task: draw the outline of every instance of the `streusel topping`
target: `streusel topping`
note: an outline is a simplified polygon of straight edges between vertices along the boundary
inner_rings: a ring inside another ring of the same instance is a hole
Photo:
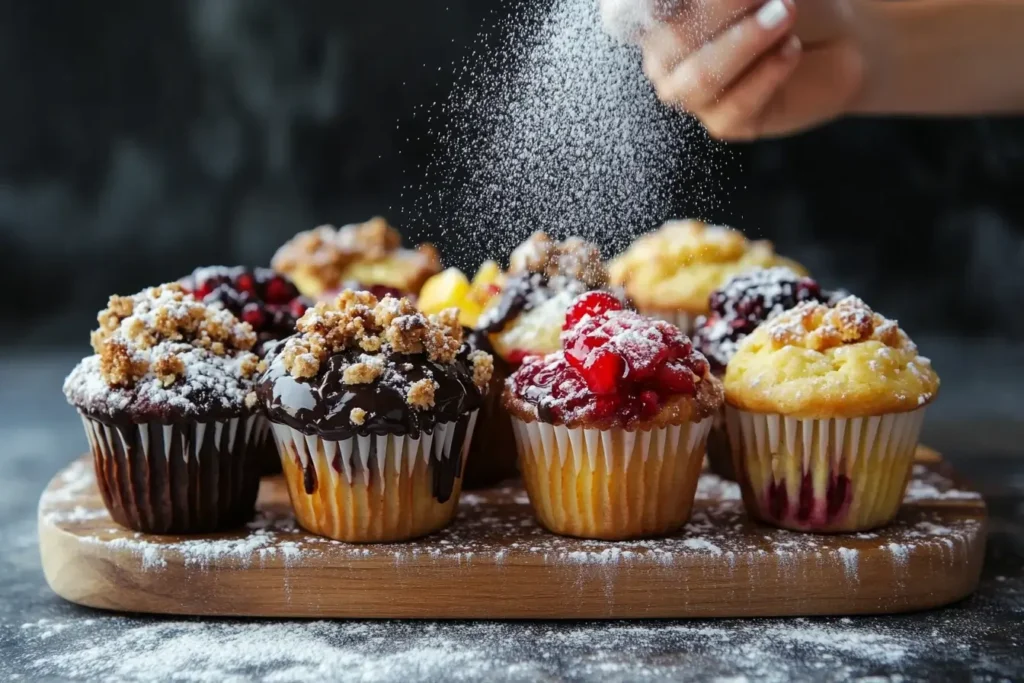
[[[579,281],[591,288],[601,288],[607,284],[608,276],[603,265],[599,248],[594,244],[577,237],[571,237],[561,241],[556,241],[543,232],[535,232],[532,236],[515,249],[510,258],[509,272],[513,274],[534,273],[550,278],[561,276]]]
[[[888,347],[912,350],[917,348],[895,321],[890,320],[875,312],[862,300],[854,296],[848,296],[832,306],[809,301],[777,316],[766,323],[766,331],[774,347],[795,346],[821,351],[840,346],[872,340],[878,341]]]
[[[347,384],[370,384],[385,372],[384,361],[374,354],[425,354],[432,363],[452,364],[463,346],[463,329],[459,323],[457,309],[447,309],[435,315],[427,316],[418,311],[409,300],[389,297],[379,300],[369,292],[345,290],[332,302],[320,302],[297,322],[298,335],[287,340],[281,352],[282,363],[287,372],[297,379],[310,378],[317,375],[326,359],[335,354],[352,349],[359,349],[365,352],[343,372],[343,381]],[[472,354],[475,383],[483,389],[489,381],[493,368],[489,354]],[[409,402],[418,405],[432,404],[432,389],[414,386],[409,393]]]

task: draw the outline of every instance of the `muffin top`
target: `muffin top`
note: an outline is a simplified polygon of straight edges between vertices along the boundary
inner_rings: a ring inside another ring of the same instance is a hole
[[[724,286],[714,291],[709,298],[710,315],[698,319],[693,337],[694,344],[710,361],[715,372],[722,373],[737,349],[739,342],[754,331],[763,322],[805,301],[829,302],[831,294],[822,291],[817,282],[784,267],[766,269],[758,268],[732,277]]]
[[[745,410],[804,418],[865,417],[913,410],[930,402],[938,391],[939,380],[928,359],[919,355],[917,348],[897,323],[876,313],[857,297],[849,296],[832,305],[815,302],[806,302],[769,320],[744,339],[728,366],[725,379],[726,397],[729,404]]]
[[[198,301],[178,284],[165,284],[129,297],[111,296],[107,308],[98,314],[99,329],[92,333],[92,345],[96,354],[81,361],[64,382],[64,392],[69,402],[96,419],[127,419],[135,423],[154,422],[168,423],[179,419],[218,420],[239,416],[255,403],[253,388],[260,365],[258,357],[251,351],[257,339],[251,325],[238,320],[229,310]]]
[[[509,362],[518,363],[527,355],[540,355],[556,351],[560,348],[559,338],[565,319],[565,312],[574,299],[584,292],[607,286],[607,276],[597,246],[575,237],[557,243],[543,232],[537,232],[515,250],[511,256],[509,273],[497,302],[484,312],[478,323],[479,328],[491,334],[496,351]]]
[[[619,427],[634,430],[698,421],[712,415],[722,404],[722,384],[710,373],[709,364],[679,329],[669,323],[651,320],[634,312],[623,310],[620,300],[606,292],[589,292],[576,299],[567,313],[561,350],[543,357],[531,356],[506,382],[503,403],[511,413],[522,420],[600,429]]]
[[[208,266],[195,269],[193,273],[179,281],[183,288],[204,303],[226,308],[242,321],[249,323],[257,334],[258,342],[255,352],[262,354],[267,343],[282,339],[295,333],[295,323],[312,303],[301,296],[294,284],[285,276],[266,268],[247,269],[243,267]]]
[[[298,234],[278,250],[272,260],[273,269],[292,278],[303,294],[316,298],[347,283],[357,283],[362,287],[381,286],[404,292],[416,292],[426,279],[440,270],[440,257],[433,245],[425,244],[414,250],[402,248],[400,234],[381,217],[376,217],[364,223],[347,225],[340,228],[325,225]]]
[[[734,275],[756,267],[785,265],[800,273],[805,272],[798,264],[777,255],[772,244],[766,241],[749,241],[738,231],[726,227],[709,225],[695,220],[669,221],[657,230],[639,238],[622,254],[614,259],[608,267],[612,285],[623,286],[631,299],[644,309],[682,309],[696,313],[707,312],[709,294]]]
[[[332,302],[320,302],[297,322],[298,334],[279,344],[270,354],[268,368],[256,390],[271,419],[303,432],[334,440],[369,434],[416,434],[433,429],[434,424],[453,422],[481,406],[483,394],[494,370],[491,355],[465,344],[456,308],[428,317],[419,312],[408,299],[378,298],[369,293],[345,290]]]

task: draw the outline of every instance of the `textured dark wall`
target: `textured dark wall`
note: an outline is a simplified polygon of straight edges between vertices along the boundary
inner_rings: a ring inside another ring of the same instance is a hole
[[[261,0],[47,1],[0,0],[0,82],[5,84],[0,116],[0,280],[15,310],[4,317],[6,343],[81,344],[95,312],[112,291],[127,293],[209,262],[265,263],[281,240],[320,222],[344,223],[381,213],[399,221],[412,198],[402,194],[414,171],[432,152],[424,111],[448,94],[453,65],[465,55],[480,29],[517,4],[500,0],[394,0],[384,3]],[[773,239],[833,285],[848,285],[917,332],[1024,337],[1024,120],[995,121],[849,121],[795,139],[734,148],[721,172],[726,189],[713,211],[680,189],[677,214],[697,212]],[[438,236],[430,225],[408,225],[420,237]]]

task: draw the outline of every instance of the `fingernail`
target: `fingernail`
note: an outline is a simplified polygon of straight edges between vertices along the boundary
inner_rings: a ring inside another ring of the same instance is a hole
[[[787,39],[782,47],[781,52],[782,56],[787,58],[792,57],[799,53],[801,51],[802,45],[800,39],[794,35]]]
[[[771,30],[777,28],[788,18],[789,10],[784,0],[768,0],[757,12],[755,16],[757,22],[764,30]]]

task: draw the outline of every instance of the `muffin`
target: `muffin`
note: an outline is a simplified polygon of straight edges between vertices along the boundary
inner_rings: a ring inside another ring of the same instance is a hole
[[[455,514],[462,483],[462,469],[492,370],[492,356],[466,346],[454,308],[427,318],[406,299],[385,298],[379,301],[371,293],[343,291],[333,303],[320,302],[297,322],[298,333],[273,351],[257,391],[273,427],[292,504],[299,523],[310,532],[348,542],[400,541],[430,533],[447,525]]]
[[[479,350],[493,356],[493,370],[491,379],[484,393],[483,405],[479,411],[475,436],[471,443],[468,459],[464,469],[463,488],[469,490],[485,488],[516,476],[518,472],[516,464],[517,454],[511,421],[502,404],[502,395],[505,383],[512,371],[508,363],[495,354],[487,335],[477,330],[466,328],[464,332],[465,341],[471,350]]]
[[[578,537],[616,540],[670,534],[682,527],[689,517],[701,469],[708,430],[723,401],[722,384],[711,374],[708,362],[675,326],[623,310],[620,300],[605,292],[590,292],[576,299],[568,312],[562,350],[543,357],[531,357],[508,379],[502,401],[512,417],[524,481],[533,509],[542,526],[556,533]]]
[[[433,245],[424,244],[413,250],[401,248],[402,236],[382,218],[376,217],[364,223],[348,225],[338,228],[326,225],[299,234],[280,248],[272,259],[272,269],[291,278],[303,295],[318,299],[333,299],[342,289],[355,288],[370,291],[380,295],[415,295],[427,279],[440,271],[440,257]]]
[[[823,292],[817,282],[784,267],[766,269],[757,268],[735,276],[709,296],[710,315],[698,317],[693,337],[694,346],[707,358],[716,377],[723,378],[729,361],[735,353],[739,342],[753,332],[761,323],[805,301],[829,302],[831,296],[830,292]],[[728,479],[735,479],[724,414],[723,410],[715,418],[708,440],[707,458],[711,472]]]
[[[224,309],[198,302],[178,284],[167,284],[127,297],[114,296],[98,317],[100,327],[91,335],[94,354],[80,362],[64,382],[64,394],[82,416],[94,461],[97,480],[106,508],[117,523],[143,533],[182,534],[218,531],[239,525],[251,519],[259,483],[258,445],[264,435],[256,412],[254,388],[260,360],[252,351],[257,339],[251,327]]]
[[[898,511],[912,467],[925,410],[938,391],[939,378],[899,325],[874,312],[860,299],[850,296],[832,305],[808,301],[765,322],[741,342],[725,373],[726,419],[737,474],[748,513],[767,523],[799,531],[832,532],[866,531],[889,523]]]
[[[560,337],[567,309],[576,297],[585,292],[607,287],[607,274],[602,264],[599,248],[579,238],[570,238],[558,243],[542,232],[536,232],[512,253],[508,274],[499,298],[480,317],[478,328],[488,334],[497,354],[515,368],[526,356],[552,353],[560,348]]]
[[[786,266],[803,275],[805,270],[794,262],[777,255],[771,243],[766,241],[749,241],[738,231],[725,227],[708,225],[697,220],[679,220],[665,223],[660,229],[641,237],[608,265],[611,285],[623,287],[627,296],[643,314],[672,322],[686,332],[691,330],[698,315],[707,315],[709,295],[734,275],[757,267]]]
[[[274,344],[296,332],[295,323],[313,302],[301,296],[294,284],[286,277],[266,268],[247,269],[243,267],[210,266],[198,268],[178,283],[187,291],[206,304],[226,308],[237,317],[251,325],[257,336],[257,343],[253,350],[262,358]],[[261,452],[260,460],[262,474],[266,476],[281,473],[281,467],[276,445],[270,435],[269,425],[263,424],[257,433],[263,437],[262,443],[257,445]]]

